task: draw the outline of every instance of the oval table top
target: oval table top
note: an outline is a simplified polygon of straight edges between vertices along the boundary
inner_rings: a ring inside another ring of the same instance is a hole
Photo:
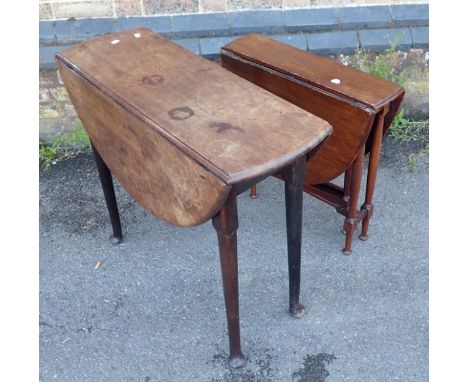
[[[325,121],[207,60],[202,58],[145,28],[139,28],[119,33],[111,34],[83,42],[66,49],[57,54],[57,60],[137,118],[227,185],[240,183],[278,170],[320,144],[332,131],[331,125]]]

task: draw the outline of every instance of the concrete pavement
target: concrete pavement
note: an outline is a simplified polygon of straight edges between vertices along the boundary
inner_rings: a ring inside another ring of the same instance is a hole
[[[243,347],[249,361],[244,369],[232,371],[226,365],[228,341],[216,238],[210,222],[192,229],[175,228],[155,219],[143,210],[118,186],[117,193],[124,229],[124,243],[113,247],[107,239],[111,231],[101,189],[91,155],[84,155],[59,163],[40,175],[40,381],[92,382],[97,381],[209,381],[216,382],[305,381],[309,382],[374,381],[428,381],[428,170],[422,162],[414,173],[406,172],[403,160],[414,147],[400,145],[386,138],[375,198],[375,213],[371,222],[369,240],[363,243],[355,236],[352,256],[346,257],[340,252],[345,239],[340,231],[344,219],[332,208],[310,197],[304,197],[303,255],[301,297],[307,311],[305,317],[297,321],[287,314],[288,289],[284,198],[282,182],[271,178],[258,185],[259,199],[251,200],[246,192],[239,199],[240,225],[238,235],[241,327]]]

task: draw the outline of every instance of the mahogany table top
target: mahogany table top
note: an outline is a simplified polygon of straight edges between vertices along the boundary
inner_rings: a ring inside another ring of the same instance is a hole
[[[258,34],[251,34],[239,38],[222,48],[223,52],[232,52],[239,56],[258,63],[318,87],[326,91],[362,105],[373,110],[377,110],[387,103],[400,95],[403,91],[402,87],[391,82],[333,61],[326,57],[320,57]]]
[[[367,151],[374,135],[374,122],[376,115],[388,107],[383,126],[383,135],[388,130],[401,105],[405,91],[402,86],[352,68],[326,57],[321,57],[258,34],[249,34],[221,47],[221,61],[223,67],[317,116],[329,122],[333,128],[333,133],[318,153],[308,163],[306,179],[307,184],[321,184],[331,181],[347,170],[354,161],[364,144]]]

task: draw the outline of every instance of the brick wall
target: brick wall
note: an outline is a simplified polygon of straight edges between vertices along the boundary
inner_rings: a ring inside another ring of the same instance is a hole
[[[40,20],[55,20],[71,18],[109,17],[138,16],[146,16],[166,14],[191,13],[198,13],[241,10],[248,9],[303,8],[326,6],[361,5],[366,4],[374,5],[379,4],[388,5],[410,3],[425,3],[425,0],[300,0],[39,0]]]
[[[300,49],[342,60],[359,49],[375,52],[382,52],[396,39],[404,57],[408,52],[426,57],[429,46],[428,3],[412,1],[409,5],[406,1],[344,0],[141,0],[64,0],[46,1],[40,0],[40,87],[39,92],[40,114],[40,138],[48,142],[56,135],[68,133],[77,125],[78,119],[58,75],[54,63],[54,53],[85,39],[131,28],[146,27],[171,39],[183,47],[208,58],[216,58],[221,47],[241,35],[252,32],[262,33]],[[428,92],[426,67],[413,85],[408,86],[406,106],[411,114],[424,117],[427,113]]]

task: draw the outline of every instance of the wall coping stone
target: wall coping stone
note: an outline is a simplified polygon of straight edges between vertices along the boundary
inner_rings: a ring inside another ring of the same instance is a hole
[[[303,31],[303,32],[324,30],[335,29],[338,25],[338,8],[313,8],[311,9],[294,9],[284,13],[285,27],[288,32],[294,32]]]
[[[392,5],[390,8],[392,16],[393,21],[396,25],[401,26],[423,26],[428,25],[429,15],[429,4],[400,4],[398,5]]]
[[[428,46],[429,46],[429,27],[417,27],[415,28],[411,28],[412,37],[413,41],[413,48],[424,48]]]
[[[350,54],[359,49],[359,40],[357,31],[335,31],[333,32],[324,32],[307,35],[308,50],[316,54],[322,55],[333,54]]]
[[[396,49],[405,50],[412,48],[413,42],[411,31],[407,28],[402,28],[400,29],[388,29],[366,30],[359,31],[359,38],[361,47],[367,51],[372,51],[376,52],[384,50],[393,43],[395,43]]]
[[[383,5],[377,5],[375,6],[369,6],[347,7],[339,8],[339,21],[340,29],[369,28],[391,27],[393,22],[389,6]]]
[[[351,53],[358,48],[374,51],[382,51],[390,47],[392,38],[401,37],[397,45],[398,49],[428,48],[429,4],[401,4],[397,5],[358,5],[338,7],[326,7],[294,9],[242,10],[238,11],[149,16],[130,16],[114,18],[96,18],[43,21],[39,22],[40,68],[54,68],[54,53],[70,45],[94,37],[137,27],[147,27],[171,39],[195,53],[210,58],[219,58],[219,48],[241,35],[254,32],[266,34],[271,37],[299,48],[321,54]]]

